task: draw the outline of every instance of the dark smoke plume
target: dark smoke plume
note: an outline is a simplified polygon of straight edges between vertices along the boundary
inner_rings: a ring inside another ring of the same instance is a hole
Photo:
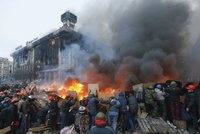
[[[200,17],[199,19],[200,13],[200,1],[198,0],[193,0],[193,11],[191,23],[190,27],[191,31],[191,41],[193,45],[192,47],[192,45],[187,49],[192,50],[188,52],[189,54],[189,56],[186,61],[187,65],[186,71],[185,71],[187,74],[186,80],[189,81],[196,81],[194,82],[200,81],[200,74],[199,70],[200,66],[200,52],[199,54],[200,46],[200,26],[199,28],[200,21]]]
[[[97,56],[89,59],[94,66],[86,70],[89,81],[103,83],[110,83],[111,86],[114,85],[121,88],[125,88],[124,85],[130,85],[142,82],[153,82],[164,81],[168,79],[174,79],[179,78],[180,72],[182,66],[181,61],[184,53],[183,53],[188,43],[189,36],[188,29],[188,25],[190,21],[190,8],[188,2],[179,2],[172,0],[130,0],[118,2],[114,1],[114,0],[106,4],[100,3],[101,4],[89,5],[87,8],[86,14],[81,14],[82,26],[80,29],[81,32],[90,36],[94,36],[94,38],[103,42],[107,42],[115,50],[115,55],[113,60],[105,61],[101,61],[101,54],[104,55],[104,52]],[[94,31],[97,34],[93,34]],[[96,30],[91,30],[93,28]]]

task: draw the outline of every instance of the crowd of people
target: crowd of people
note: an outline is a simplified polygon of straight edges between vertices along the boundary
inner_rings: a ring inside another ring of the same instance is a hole
[[[114,134],[118,132],[124,133],[128,131],[132,133],[133,132],[140,131],[136,119],[136,118],[140,118],[142,113],[148,113],[148,117],[155,118],[161,117],[170,125],[174,126],[173,124],[174,120],[183,120],[187,122],[187,130],[191,129],[193,133],[199,132],[200,112],[200,83],[198,86],[194,83],[188,83],[183,86],[177,81],[169,81],[171,82],[152,84],[146,87],[140,86],[133,90],[123,91],[114,96],[111,96],[108,101],[98,97],[98,95],[90,92],[87,97],[83,98],[82,100],[78,100],[76,97],[69,93],[66,93],[66,97],[63,99],[55,94],[49,94],[47,99],[42,107],[32,91],[33,88],[26,88],[29,86],[24,84],[10,85],[1,85],[0,90],[0,129],[11,126],[10,134],[26,134],[31,127],[37,126],[44,124],[50,127],[52,132],[64,134],[73,133],[88,134]]]

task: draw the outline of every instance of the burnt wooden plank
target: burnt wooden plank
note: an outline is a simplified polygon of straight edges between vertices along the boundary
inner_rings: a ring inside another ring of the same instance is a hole
[[[174,134],[176,132],[164,121],[161,117],[160,119],[160,123],[161,123],[163,127],[168,128],[168,132]]]
[[[142,118],[141,118],[139,119],[138,120],[139,124],[142,131],[142,132],[146,132],[146,133],[150,131],[148,129],[145,124],[146,123],[144,123]]]
[[[153,125],[150,119],[151,118],[146,118],[146,120],[150,126],[152,131],[155,132],[156,130]]]
[[[41,126],[37,127],[29,128],[29,131],[33,132],[44,131],[49,130],[51,129],[47,126]]]
[[[163,133],[178,134],[182,134],[182,131],[181,130],[177,128],[177,129],[172,127],[166,122],[161,118],[156,119],[154,118],[146,118],[142,119],[140,117],[138,120],[137,118],[139,126],[142,131],[142,132],[147,133]]]
[[[159,117],[159,120],[157,120],[159,125],[160,125],[160,127],[162,131],[162,133],[168,133],[166,132],[172,133],[174,132],[169,131],[169,127],[167,123],[166,122],[162,122],[162,121]]]
[[[141,119],[137,119],[139,126],[141,130],[141,132],[146,132],[146,130],[141,121]]]
[[[169,132],[174,134],[178,134],[177,129],[176,129],[172,127],[168,124],[161,118],[160,119],[163,124],[167,124],[165,125],[168,126],[169,130]]]
[[[11,131],[11,127],[9,125],[8,127],[1,129],[0,130],[0,134],[5,134]]]
[[[139,126],[142,132],[145,132],[146,130],[146,129],[143,124],[141,120],[141,118],[137,119]]]
[[[151,119],[152,125],[152,126],[155,130],[155,132],[162,132],[162,129],[161,131],[160,126],[157,122],[159,121],[156,119]]]
[[[148,122],[146,118],[145,119],[144,121],[148,129],[152,134],[154,131],[151,127],[151,123]]]
[[[148,129],[148,128],[145,123],[143,118],[142,120],[141,118],[141,124],[142,122],[144,129],[145,127],[145,132],[148,132],[146,133],[150,132]]]

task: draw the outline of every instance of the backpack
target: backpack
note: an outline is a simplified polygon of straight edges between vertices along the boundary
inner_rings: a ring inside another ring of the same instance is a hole
[[[144,102],[144,90],[142,88],[138,88],[136,92],[136,98],[137,102]]]

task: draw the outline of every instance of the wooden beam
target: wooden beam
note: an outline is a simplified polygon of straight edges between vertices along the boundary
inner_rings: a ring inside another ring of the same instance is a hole
[[[11,127],[9,125],[8,127],[1,129],[0,130],[0,134],[5,134],[11,131]]]

